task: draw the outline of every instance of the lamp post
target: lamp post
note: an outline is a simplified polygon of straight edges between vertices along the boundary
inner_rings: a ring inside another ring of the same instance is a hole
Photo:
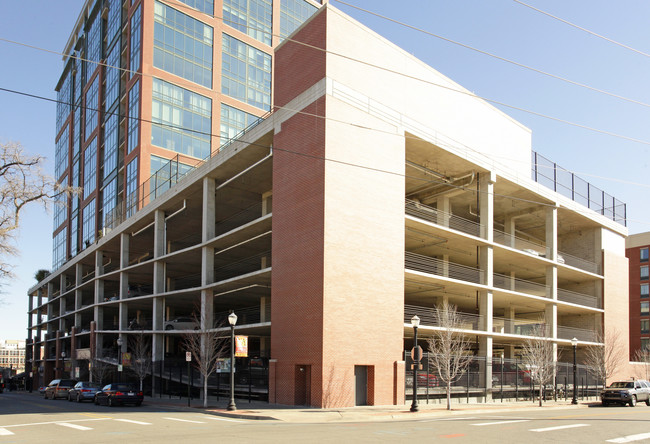
[[[118,382],[121,382],[122,362],[122,349],[123,341],[121,337],[118,337],[117,341],[116,342],[118,346]]]
[[[61,354],[61,365],[60,369],[61,373],[61,377],[63,377],[65,376],[64,372],[65,366],[64,359],[65,361],[65,351],[62,351]]]
[[[577,377],[576,372],[577,374],[577,365],[576,360],[577,350],[577,346],[578,340],[574,337],[571,341],[571,343],[573,347],[573,393],[572,404],[577,404],[577,387],[576,383]]]
[[[417,373],[419,366],[420,359],[420,355],[418,346],[417,341],[417,330],[420,322],[420,318],[415,314],[411,319],[411,324],[414,330],[414,344],[412,357],[414,362],[413,367],[413,387],[412,404],[410,410],[411,412],[415,412],[419,411],[417,396],[417,390],[418,386],[417,381]]]
[[[231,340],[230,367],[230,401],[227,407],[227,411],[232,411],[236,410],[236,406],[234,398],[234,369],[235,347],[235,341],[234,328],[236,324],[237,320],[237,316],[232,310],[228,317],[228,321],[230,325],[231,329]]]

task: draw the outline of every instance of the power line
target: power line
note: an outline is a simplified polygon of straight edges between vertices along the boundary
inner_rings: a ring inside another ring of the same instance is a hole
[[[431,32],[380,14],[354,5],[341,0],[331,0],[352,8],[416,31],[439,39],[447,42],[496,59],[513,65],[522,68],[583,88],[625,101],[646,107],[650,107],[650,103],[645,102],[617,94],[557,75],[498,55],[471,46],[442,36]]]
[[[646,57],[650,57],[650,54],[637,49],[625,44],[619,42],[585,28],[573,23],[554,15],[525,3],[519,0],[513,0],[514,2],[559,21],[580,30],[599,38],[618,46],[629,50]]]

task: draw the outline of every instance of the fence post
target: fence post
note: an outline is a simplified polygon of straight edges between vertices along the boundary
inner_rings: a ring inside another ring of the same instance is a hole
[[[470,370],[468,366],[467,376],[466,393],[466,398],[468,405],[469,403],[469,395],[471,370]]]
[[[520,371],[518,362],[518,358],[515,358],[516,377],[515,378],[515,401],[518,401],[518,385],[519,371]]]
[[[501,404],[503,401],[503,393],[504,365],[504,358],[502,354],[501,359],[501,375],[500,392],[500,396]]]

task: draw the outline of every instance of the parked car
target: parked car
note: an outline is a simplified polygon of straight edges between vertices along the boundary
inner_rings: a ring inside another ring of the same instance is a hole
[[[77,382],[76,380],[68,379],[55,379],[50,382],[46,388],[44,395],[44,399],[67,399],[69,390],[74,387]]]
[[[46,390],[47,386],[40,386],[38,390],[40,394],[44,394]]]
[[[639,401],[643,401],[650,407],[650,382],[643,380],[635,380],[633,381],[618,381],[613,383],[601,393],[602,406],[606,406],[611,403],[615,403],[623,405],[629,404],[629,406],[634,407]]]
[[[117,405],[132,404],[139,407],[143,401],[143,392],[138,390],[135,384],[125,383],[113,383],[105,386],[100,390],[95,393],[94,402],[97,405],[105,405],[112,407]]]
[[[194,318],[190,317],[178,317],[164,323],[164,330],[198,330],[200,327]]]
[[[85,400],[94,401],[95,393],[100,390],[101,387],[97,384],[92,382],[84,381],[79,381],[74,387],[69,390],[68,395],[68,400],[71,401],[81,402]]]

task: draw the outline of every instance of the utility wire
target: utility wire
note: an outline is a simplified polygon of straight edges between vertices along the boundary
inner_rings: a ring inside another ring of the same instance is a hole
[[[570,26],[585,32],[594,36],[621,47],[629,50],[646,57],[650,57],[650,54],[637,49],[625,44],[619,42],[597,33],[573,23],[554,15],[525,3],[519,0],[513,0],[514,2],[559,21],[564,23]]]
[[[366,9],[362,8],[341,0],[331,0],[374,16],[391,22],[399,25],[462,47],[507,63],[574,85],[583,88],[625,101],[646,107],[650,107],[650,103],[627,97],[598,88],[554,74],[548,72],[489,52],[471,46],[442,36],[391,18]]]

